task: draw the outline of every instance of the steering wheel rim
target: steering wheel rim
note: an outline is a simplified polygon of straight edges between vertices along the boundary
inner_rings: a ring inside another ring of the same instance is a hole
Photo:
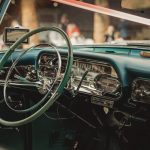
[[[44,103],[51,92],[51,90],[57,81],[58,78],[61,72],[61,57],[59,52],[55,47],[48,44],[45,45],[50,46],[56,51],[56,52],[58,59],[58,68],[55,79],[51,86],[51,87],[48,91],[43,98],[34,105],[28,108],[24,109],[15,109],[9,105],[8,98],[7,99],[6,89],[8,84],[8,80],[12,72],[15,67],[15,66],[23,55],[27,53],[28,51],[32,50],[32,49],[37,47],[41,45],[40,44],[35,46],[34,46],[26,50],[20,55],[18,56],[9,69],[9,70],[6,76],[3,90],[4,95],[4,99],[5,103],[8,107],[11,110],[18,113],[27,113],[36,109],[42,104]],[[26,82],[28,83],[26,84],[36,84],[35,82],[25,81]]]
[[[71,71],[72,66],[73,62],[73,52],[71,43],[67,35],[64,31],[59,28],[55,27],[43,27],[33,30],[26,34],[16,41],[4,55],[0,61],[0,69],[2,69],[4,65],[7,61],[10,56],[21,43],[28,38],[33,35],[44,31],[54,31],[59,33],[65,40],[68,47],[68,56],[66,68],[62,81],[59,84],[56,90],[47,102],[39,109],[31,115],[23,119],[16,121],[8,121],[1,118],[0,119],[0,124],[7,126],[18,126],[26,124],[34,120],[43,114],[59,97],[62,94],[63,90],[67,83],[68,82]]]

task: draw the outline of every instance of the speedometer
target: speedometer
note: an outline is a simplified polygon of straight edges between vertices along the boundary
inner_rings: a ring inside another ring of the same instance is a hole
[[[116,92],[119,88],[120,86],[120,82],[115,78],[107,74],[99,74],[95,77],[94,81],[94,85],[96,89],[104,92],[105,93],[112,93]]]
[[[44,77],[53,78],[57,77],[56,76],[58,65],[57,58],[47,53],[45,53],[41,55],[38,62],[38,67],[39,67],[38,71],[39,75],[43,76]]]
[[[55,88],[54,83],[55,85],[59,82],[58,78],[59,79],[61,68],[60,70],[61,63],[60,63],[61,61],[56,54],[52,54],[48,52],[45,52],[40,54],[37,60],[37,75],[39,80],[42,84],[42,86],[38,89],[41,94],[45,94],[48,90],[52,90],[51,87]],[[57,76],[57,80],[56,79]]]

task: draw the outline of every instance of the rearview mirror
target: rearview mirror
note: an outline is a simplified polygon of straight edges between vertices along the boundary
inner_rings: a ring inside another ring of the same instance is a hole
[[[21,37],[28,32],[29,32],[29,29],[18,28],[14,28],[6,27],[4,31],[4,40],[5,44],[9,45],[14,43]],[[23,43],[27,44],[29,41],[27,38]]]
[[[123,8],[131,9],[136,10],[137,9],[141,9],[150,8],[150,0],[122,0],[121,5]]]

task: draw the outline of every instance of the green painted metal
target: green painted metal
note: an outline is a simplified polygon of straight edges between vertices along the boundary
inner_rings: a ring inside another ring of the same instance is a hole
[[[121,45],[113,45],[109,44],[111,45],[101,44],[102,45],[98,44],[100,45],[73,45],[73,49],[75,53],[76,51],[83,52],[89,52],[98,53],[111,54],[116,55],[131,56],[139,57],[140,56],[140,52],[143,51],[148,51],[148,52],[150,51],[150,47],[142,46],[137,46]],[[67,48],[65,47],[61,47],[62,50],[67,50]]]
[[[11,1],[12,0],[2,0],[0,6],[0,25],[2,21],[8,8]]]

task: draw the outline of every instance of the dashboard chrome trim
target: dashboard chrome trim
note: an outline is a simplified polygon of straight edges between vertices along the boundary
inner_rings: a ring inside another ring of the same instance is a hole
[[[132,90],[131,97],[132,101],[141,103],[146,104],[150,104],[150,79],[144,78],[139,78],[141,77],[137,78],[133,81],[132,86]]]

